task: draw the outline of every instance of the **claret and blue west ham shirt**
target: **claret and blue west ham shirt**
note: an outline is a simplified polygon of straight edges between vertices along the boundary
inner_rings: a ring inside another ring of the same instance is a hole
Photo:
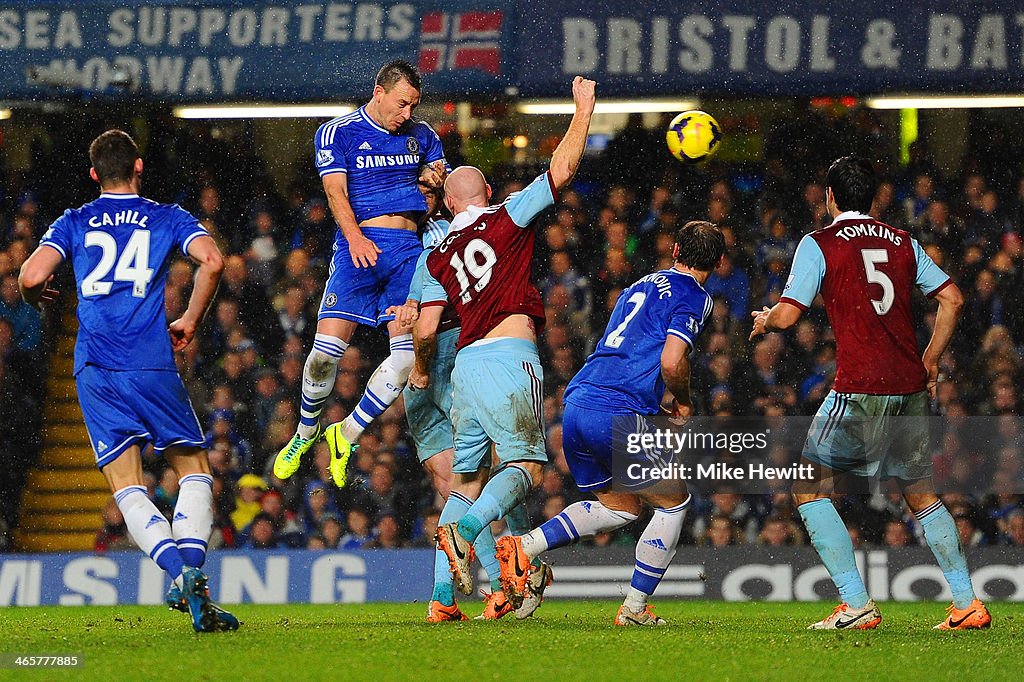
[[[906,395],[926,390],[927,375],[918,350],[911,306],[912,292],[915,286],[928,296],[933,296],[950,284],[950,279],[931,259],[908,233],[856,212],[841,213],[830,226],[805,235],[798,246],[787,285],[780,300],[806,310],[820,291],[836,339],[837,369],[834,390],[838,392],[880,395]]]

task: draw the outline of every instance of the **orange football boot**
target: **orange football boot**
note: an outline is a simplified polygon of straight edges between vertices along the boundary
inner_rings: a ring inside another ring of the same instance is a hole
[[[883,619],[880,612],[873,600],[869,600],[863,608],[855,609],[844,602],[835,607],[832,613],[822,620],[810,625],[807,629],[876,629]]]
[[[471,570],[471,565],[475,559],[475,551],[473,545],[459,534],[457,521],[438,527],[435,536],[436,548],[445,553],[449,561],[450,570],[454,580],[456,588],[465,595],[472,595],[473,580]]]
[[[432,600],[429,604],[426,621],[430,623],[436,623],[452,621],[466,621],[470,619],[466,615],[462,613],[457,604],[453,602],[452,606],[447,606],[436,600]]]
[[[500,581],[504,594],[511,603],[514,609],[518,609],[522,605],[531,569],[531,560],[523,549],[521,537],[517,536],[506,536],[497,541],[495,555],[500,565]]]
[[[985,605],[979,599],[975,599],[966,609],[956,609],[953,603],[947,609],[947,617],[943,622],[935,626],[934,629],[945,630],[984,629],[990,627],[992,618]]]
[[[500,590],[488,593],[481,589],[481,594],[484,596],[485,608],[481,615],[474,618],[477,620],[497,620],[514,611],[512,605],[505,596],[504,592]]]
[[[667,624],[667,621],[654,614],[651,604],[646,605],[643,611],[635,612],[623,604],[618,611],[614,620],[614,625],[619,626],[662,626]]]

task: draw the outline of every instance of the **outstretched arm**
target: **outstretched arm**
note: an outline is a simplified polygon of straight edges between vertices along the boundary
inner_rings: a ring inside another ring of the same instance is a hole
[[[781,301],[770,309],[765,307],[760,311],[752,311],[751,314],[754,318],[753,328],[747,340],[752,340],[758,336],[770,332],[780,332],[790,328],[798,321],[802,314],[802,309],[788,302]]]
[[[575,112],[565,135],[553,153],[550,166],[551,181],[556,190],[560,190],[569,184],[577,171],[586,147],[587,138],[596,100],[595,93],[596,82],[577,75],[573,82],[572,89],[575,107]]]

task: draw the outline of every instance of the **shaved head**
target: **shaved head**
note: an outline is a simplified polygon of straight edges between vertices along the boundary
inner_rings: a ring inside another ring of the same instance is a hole
[[[486,207],[490,197],[490,188],[483,174],[478,168],[471,166],[460,166],[452,171],[447,177],[444,184],[445,200],[453,214],[461,212],[468,206],[472,205]]]

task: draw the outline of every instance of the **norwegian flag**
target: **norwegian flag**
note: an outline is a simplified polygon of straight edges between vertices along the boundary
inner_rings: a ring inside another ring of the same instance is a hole
[[[501,72],[500,32],[503,19],[503,10],[487,10],[483,11],[469,11],[460,13],[432,12],[423,15],[421,23],[421,43],[419,55],[419,70],[424,73],[475,68],[496,76]]]

